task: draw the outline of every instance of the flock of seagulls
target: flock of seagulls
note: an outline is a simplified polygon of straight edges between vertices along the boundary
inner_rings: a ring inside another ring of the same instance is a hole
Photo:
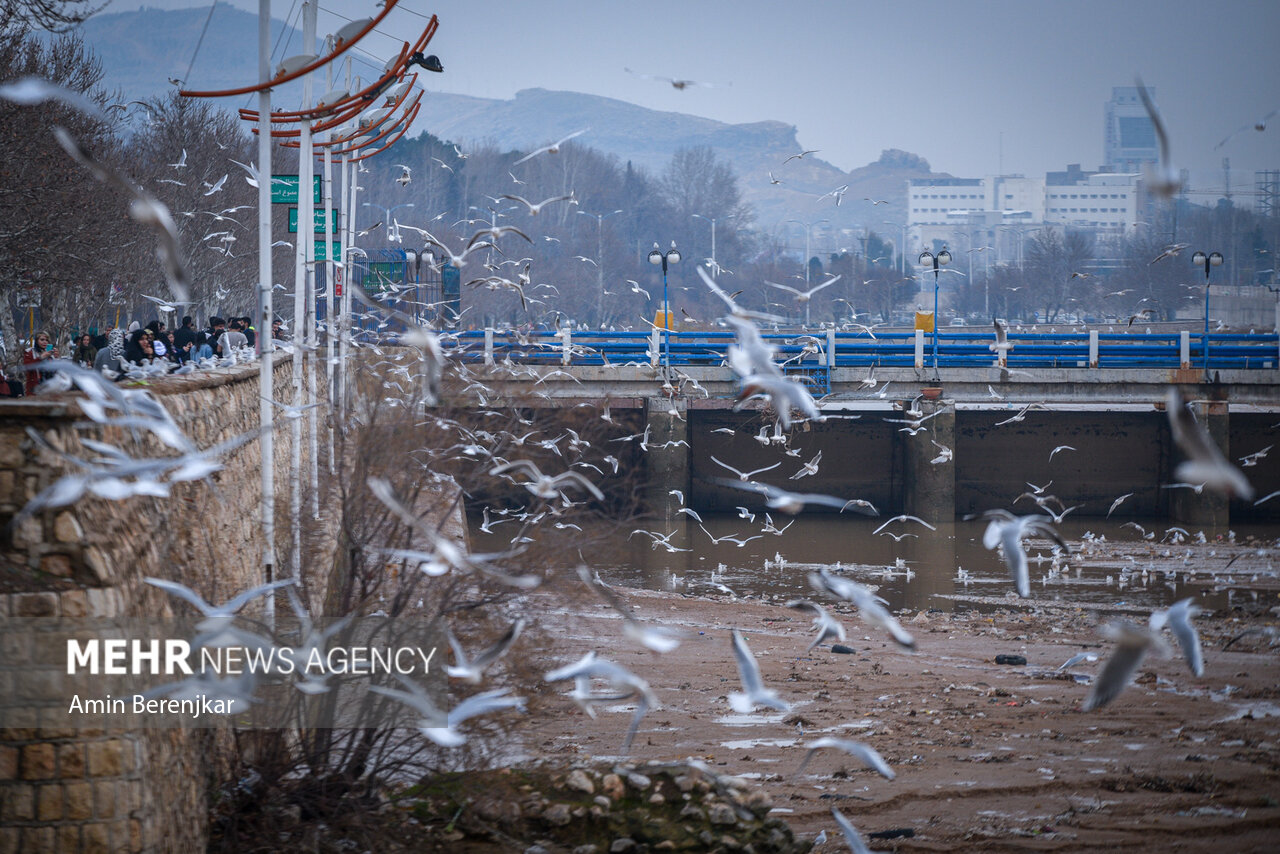
[[[67,506],[89,495],[116,501],[139,495],[167,497],[172,484],[200,479],[221,468],[220,456],[258,436],[258,431],[200,450],[184,435],[157,397],[144,389],[123,389],[96,373],[63,361],[42,368],[57,374],[52,389],[75,388],[85,395],[79,405],[91,422],[149,434],[175,453],[164,457],[134,458],[121,448],[86,437],[80,442],[93,456],[86,459],[55,447],[33,431],[30,439],[71,468],[23,507],[14,524],[39,511]],[[543,582],[537,574],[514,575],[502,568],[537,521],[572,527],[558,518],[566,509],[606,497],[595,481],[577,468],[549,474],[529,459],[500,459],[474,430],[449,452],[485,462],[487,475],[525,492],[542,511],[525,519],[507,552],[472,555],[426,524],[397,495],[389,482],[372,476],[365,485],[426,547],[385,551],[431,577],[472,575],[518,590],[531,590]],[[775,348],[763,340],[757,323],[771,317],[744,309],[702,268],[697,269],[705,285],[727,308],[723,320],[735,333],[724,360],[740,379],[739,409],[755,398],[765,398],[776,418],[780,438],[798,421],[822,421],[824,414],[808,390],[781,370]],[[1150,614],[1145,627],[1122,621],[1104,628],[1116,645],[1082,705],[1085,712],[1103,708],[1122,693],[1148,652],[1163,647],[1162,632],[1171,632],[1194,676],[1203,674],[1203,655],[1193,620],[1199,611],[1191,598]],[[543,674],[546,683],[573,682],[569,698],[593,718],[599,707],[630,700],[636,707],[621,750],[628,752],[644,716],[662,704],[647,679],[593,652]],[[372,691],[417,713],[420,734],[441,747],[454,748],[467,742],[461,725],[472,718],[526,708],[526,700],[502,688],[471,694],[446,711],[416,682],[398,676],[399,686],[372,686]],[[129,179],[101,163],[59,127],[58,143],[99,180],[118,186],[131,196],[131,216],[154,230],[172,299],[149,297],[162,310],[172,311],[189,300],[189,287],[176,230],[167,209]],[[1223,495],[1247,499],[1254,493],[1244,474],[1224,457],[1172,387],[1166,406],[1175,443],[1187,458],[1174,473],[1180,480]],[[1018,597],[1031,597],[1026,538],[1048,538],[1066,555],[1071,548],[1053,527],[1069,510],[1046,508],[1048,483],[1027,495],[1049,514],[1017,515],[1003,509],[986,510],[983,546],[1000,553]],[[147,577],[149,584],[190,604],[200,613],[200,643],[260,642],[236,624],[240,610],[251,600],[294,584],[291,579],[254,587],[215,607],[183,584]],[[814,594],[855,608],[859,618],[904,649],[915,652],[918,644],[871,589],[825,568],[807,575]],[[745,471],[712,456],[711,461],[735,476],[711,479],[718,485],[755,494],[770,509],[795,515],[811,504],[879,516],[869,501],[793,491],[755,480],[783,463]],[[785,712],[792,707],[766,681],[741,629],[733,628],[730,639],[742,690],[728,694],[729,707],[743,715],[762,708]],[[519,617],[491,644],[472,656],[446,625],[446,637],[453,656],[446,675],[466,685],[476,687],[520,639],[528,621]],[[682,640],[678,633],[639,621],[613,589],[583,565],[576,571],[584,585],[620,615],[623,635],[658,654],[673,651]],[[808,743],[800,774],[819,750],[839,749],[890,781],[896,773],[873,747],[853,740],[825,736]],[[797,598],[786,604],[813,617],[814,635],[805,652],[846,637],[845,627],[822,603]],[[97,105],[78,103],[63,90],[27,80],[0,87],[0,96],[21,104],[57,98],[85,112]],[[460,268],[469,254],[512,232],[532,243],[521,230],[506,226],[479,230],[457,255],[428,233],[426,239]],[[202,677],[164,687],[171,696],[198,690],[251,698],[254,686],[242,680],[212,684]],[[1161,142],[1161,187],[1171,193],[1168,140],[1156,109],[1139,82],[1139,89]],[[573,430],[538,445],[558,457],[587,444]],[[913,437],[928,430],[931,419],[912,404],[896,422]],[[515,281],[491,276],[475,283],[512,288],[524,301],[531,282],[528,263]],[[533,203],[519,195],[503,194],[533,216],[554,203],[578,204],[572,193]],[[316,631],[291,588],[290,601],[307,628],[308,644],[323,648],[334,630]],[[892,517],[874,531],[898,540],[922,534],[887,530],[892,524],[911,523],[933,532],[933,526],[911,515]],[[852,850],[866,850],[857,832],[837,809],[832,813]],[[785,532],[768,520],[761,535],[710,537],[740,547],[762,536]],[[790,481],[818,475],[822,459],[820,451],[787,476]],[[453,366],[483,404],[490,390],[461,364]],[[804,303],[839,276],[806,290],[769,282]],[[636,529],[657,547],[674,551],[674,534]],[[543,154],[554,153],[586,128],[526,155],[516,165]],[[999,356],[1011,348],[1004,326],[996,320],[993,350]],[[324,680],[298,680],[302,693],[322,693],[330,689]],[[312,407],[292,407],[272,401],[289,421]],[[934,465],[951,463],[952,450],[930,439],[939,452]],[[437,336],[428,332],[432,346],[422,347],[441,365]],[[676,89],[705,83],[637,75],[670,83]],[[1267,455],[1269,447],[1239,460],[1248,467]],[[1178,254],[1186,244],[1169,246],[1152,263]],[[651,438],[646,433],[624,438],[645,448]],[[1000,425],[1020,421],[1036,404],[1030,404]],[[224,187],[227,175],[206,186],[210,196]],[[534,431],[506,443],[516,448],[534,438]],[[848,186],[826,193],[839,205]],[[401,166],[400,186],[412,181],[410,168]],[[492,520],[485,509],[486,530],[510,520]],[[783,165],[818,151],[806,150],[785,159]],[[1065,445],[1054,448],[1048,458],[1076,449]],[[1107,516],[1132,496],[1116,497]],[[1076,655],[1062,669],[1090,659]]]

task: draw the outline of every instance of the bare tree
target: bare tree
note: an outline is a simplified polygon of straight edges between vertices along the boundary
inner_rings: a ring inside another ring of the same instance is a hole
[[[1093,242],[1091,236],[1083,232],[1046,227],[1036,235],[1028,249],[1027,264],[1031,277],[1032,299],[1039,305],[1043,306],[1046,322],[1053,322],[1072,298],[1072,289],[1081,277],[1073,277],[1093,255]]]
[[[98,182],[53,142],[52,127],[61,126],[101,159],[111,162],[120,159],[120,147],[112,125],[57,102],[25,107],[0,100],[0,134],[7,154],[0,178],[0,262],[8,272],[0,288],[0,320],[11,359],[16,351],[15,308],[26,320],[26,325],[41,325],[63,341],[72,328],[92,319],[105,304],[111,283],[94,280],[96,272],[131,251],[127,244],[138,235],[127,215],[127,202],[122,192]],[[67,35],[44,44],[27,29],[11,28],[0,32],[0,79],[37,76],[85,95],[102,106],[108,98],[100,87],[102,68],[77,35]]]
[[[0,0],[0,31],[6,32],[31,26],[57,33],[62,33],[79,24],[106,6],[107,2],[92,2],[88,0]]]

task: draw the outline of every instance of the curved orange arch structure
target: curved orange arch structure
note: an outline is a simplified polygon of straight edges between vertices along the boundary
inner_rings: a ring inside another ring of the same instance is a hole
[[[364,102],[364,106],[377,98],[380,93],[405,76],[404,60],[411,55],[409,42],[405,42],[394,65],[367,87],[338,101],[318,107],[290,112],[273,112],[269,115],[272,123],[285,123],[327,118],[339,111],[348,109],[360,102]],[[258,111],[248,108],[240,108],[238,112],[242,119],[248,121],[258,121]]]
[[[341,149],[332,149],[330,154],[344,154],[357,150],[382,139],[403,125],[405,131],[420,109],[420,102],[424,91],[415,89],[412,102],[407,105],[404,113],[392,122],[393,115],[389,113],[378,122],[367,128],[360,129],[345,137],[329,141],[313,141],[313,147],[319,149],[347,145],[374,129],[387,125],[380,134],[357,145]],[[281,147],[297,148],[301,144],[296,139],[290,139],[281,143]]]
[[[367,108],[368,104],[356,104],[343,113],[312,125],[313,134],[334,128],[357,116]],[[272,138],[294,140],[301,136],[300,128],[273,130],[271,134]],[[416,93],[417,98],[421,97],[422,90],[411,90],[403,95],[402,100],[391,106],[392,113],[407,101],[410,95]],[[313,145],[321,147],[335,144],[334,142],[313,141]],[[390,112],[382,119],[374,127],[380,126],[392,116]],[[253,127],[250,132],[258,134],[258,127]],[[296,142],[291,145],[284,143],[290,147],[296,147]],[[342,144],[344,140],[340,140],[336,144]],[[365,128],[361,132],[369,130]]]
[[[393,138],[380,148],[363,155],[350,158],[351,162],[359,162],[374,156],[380,153],[396,143],[407,131],[415,118],[420,107],[420,104],[415,104],[412,114],[408,116],[402,128]]]
[[[350,39],[335,47],[334,51],[288,74],[281,75],[266,81],[235,89],[214,91],[179,90],[179,95],[186,97],[225,97],[251,94],[289,82],[323,66],[340,56],[357,43],[383,20],[397,4],[400,0],[386,0],[382,11]],[[426,28],[433,34],[438,25],[438,19],[433,15]]]

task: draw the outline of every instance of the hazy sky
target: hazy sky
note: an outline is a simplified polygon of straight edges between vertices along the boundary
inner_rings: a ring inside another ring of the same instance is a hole
[[[376,38],[365,39],[369,50],[383,60],[422,30],[425,15],[438,14],[441,26],[430,47],[446,66],[444,75],[425,75],[429,89],[505,99],[521,89],[535,87],[585,92],[734,123],[773,119],[796,125],[800,143],[846,171],[873,161],[888,147],[925,156],[935,170],[973,178],[1002,171],[1035,175],[1073,163],[1096,169],[1102,161],[1103,106],[1114,86],[1131,86],[1137,73],[1154,89],[1170,133],[1174,165],[1192,170],[1192,188],[1222,190],[1222,157],[1230,156],[1234,190],[1252,192],[1256,169],[1280,169],[1280,114],[1272,118],[1266,132],[1243,131],[1219,150],[1213,149],[1226,135],[1280,107],[1280,0],[1064,0],[1052,3],[1029,0],[862,2],[858,0],[648,0],[642,3],[601,0],[401,0]],[[332,33],[346,17],[370,16],[372,0],[322,0],[318,33]],[[271,15],[300,25],[300,6],[274,0]],[[714,86],[682,89],[625,71],[704,82]],[[152,0],[147,5],[169,8],[206,5],[208,0]],[[236,6],[257,12],[254,0],[234,0]],[[119,1],[109,12],[135,8]]]

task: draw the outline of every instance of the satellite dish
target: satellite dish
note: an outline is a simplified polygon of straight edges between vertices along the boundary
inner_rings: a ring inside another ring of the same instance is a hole
[[[317,60],[317,55],[313,54],[300,54],[284,60],[277,69],[275,76],[277,78],[291,74],[303,68]]]
[[[338,30],[333,36],[335,48],[341,46],[354,37],[371,24],[373,23],[372,17],[363,19],[352,21]]]

